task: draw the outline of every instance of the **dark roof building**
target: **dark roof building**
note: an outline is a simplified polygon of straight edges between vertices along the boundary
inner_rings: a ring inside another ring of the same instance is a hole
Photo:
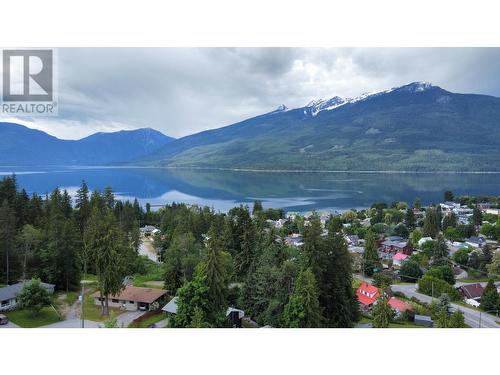
[[[458,289],[463,296],[467,299],[472,299],[478,301],[479,301],[484,291],[484,289],[481,284],[477,283],[473,284],[469,284],[460,286]]]

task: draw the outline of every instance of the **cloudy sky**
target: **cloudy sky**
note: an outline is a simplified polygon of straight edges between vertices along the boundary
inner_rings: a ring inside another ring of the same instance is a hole
[[[311,100],[336,96],[351,97],[367,92],[382,90],[416,81],[428,81],[450,91],[500,96],[500,48],[481,49],[473,48],[438,49],[398,48],[390,49],[371,48],[355,49],[286,48],[196,49],[116,49],[105,48],[101,49],[58,49],[59,117],[21,118],[15,119],[2,116],[0,120],[11,120],[65,139],[77,139],[99,131],[112,131],[145,127],[152,127],[170,136],[179,137],[204,130],[231,124],[250,117],[271,111],[283,103],[290,108],[303,106]]]

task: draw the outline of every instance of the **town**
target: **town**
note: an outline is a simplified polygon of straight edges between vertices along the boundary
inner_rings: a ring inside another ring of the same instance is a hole
[[[0,283],[0,327],[95,328],[233,327],[238,328],[302,327],[405,328],[429,327],[442,328],[500,328],[500,197],[455,197],[452,191],[444,191],[442,203],[423,205],[418,198],[413,202],[374,203],[370,208],[340,212],[297,213],[263,207],[260,201],[221,213],[210,208],[173,203],[154,211],[135,202],[123,202],[115,198],[111,188],[90,193],[84,181],[74,198],[65,191],[55,190],[48,196],[28,196],[11,176],[0,181]]]

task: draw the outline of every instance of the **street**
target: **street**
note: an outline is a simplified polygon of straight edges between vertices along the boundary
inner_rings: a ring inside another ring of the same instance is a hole
[[[500,321],[500,318],[493,315],[482,312],[478,310],[451,303],[451,306],[455,309],[463,311],[465,323],[474,328],[479,328],[480,321],[481,319],[481,328],[500,328],[500,324],[497,324],[496,321]],[[429,303],[433,302],[431,297],[417,292],[417,284],[396,284],[391,286],[391,289],[395,292],[400,292],[404,294],[409,298],[414,297],[422,302]]]

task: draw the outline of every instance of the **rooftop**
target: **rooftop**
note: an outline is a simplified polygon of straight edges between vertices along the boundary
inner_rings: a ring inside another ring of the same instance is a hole
[[[151,303],[155,301],[166,294],[168,294],[166,290],[151,288],[144,288],[131,286],[129,285],[124,288],[118,295],[113,295],[109,297],[115,299],[145,303]],[[92,296],[94,297],[98,297],[100,296],[99,292],[95,292]]]

